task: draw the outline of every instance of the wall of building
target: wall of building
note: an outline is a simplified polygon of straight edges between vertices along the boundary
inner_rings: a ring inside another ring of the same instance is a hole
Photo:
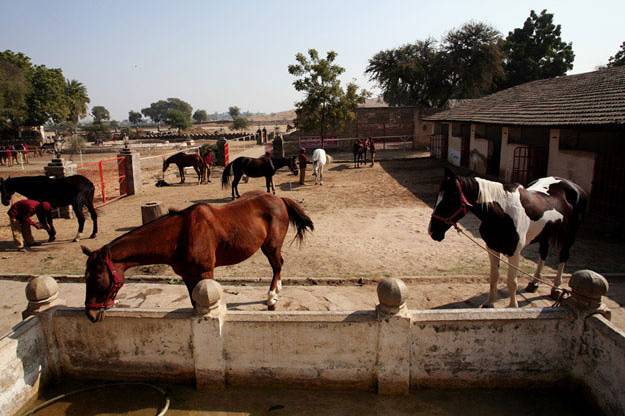
[[[550,135],[548,173],[550,175],[569,179],[581,186],[590,195],[594,174],[595,154],[591,152],[579,151],[563,151],[559,149],[559,129],[550,129]]]
[[[12,332],[0,339],[0,415],[12,415],[25,405],[37,398],[41,384],[45,382],[48,375],[48,350],[41,322],[37,317],[31,317],[14,328]]]
[[[422,120],[422,116],[421,112],[415,109],[414,114],[414,138],[416,147],[420,148],[424,148],[430,146],[430,141],[431,137],[434,133],[435,122]]]
[[[470,149],[469,167],[479,175],[483,176],[486,175],[487,165],[488,149],[489,145],[488,140],[476,137],[475,132],[476,124],[471,124]]]
[[[404,136],[412,136],[415,132],[415,112],[419,111],[414,107],[361,107],[356,109],[357,127],[357,137],[363,137]]]
[[[455,137],[451,135],[451,127],[450,129],[450,134],[448,144],[448,148],[447,161],[455,166],[461,166],[461,155],[462,139],[459,137]]]

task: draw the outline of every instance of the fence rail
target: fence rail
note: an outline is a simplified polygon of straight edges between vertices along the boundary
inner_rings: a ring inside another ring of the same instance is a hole
[[[344,138],[328,137],[302,136],[295,139],[285,139],[285,145],[290,152],[294,150],[290,148],[295,144],[299,148],[304,148],[307,150],[322,148],[328,150],[351,152],[353,149],[353,144],[358,140],[362,140],[362,138]],[[416,146],[413,135],[403,135],[401,136],[372,136],[377,151],[392,150],[414,150]]]
[[[126,168],[127,158],[120,156],[93,162],[86,162],[77,166],[77,173],[86,177],[94,183],[96,190],[94,197],[94,202],[97,208],[126,196],[128,193],[128,187],[126,175]]]

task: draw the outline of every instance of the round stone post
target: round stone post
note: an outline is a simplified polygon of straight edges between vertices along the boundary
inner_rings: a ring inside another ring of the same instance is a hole
[[[607,306],[602,301],[602,297],[607,294],[609,287],[607,280],[601,275],[591,270],[581,270],[573,273],[570,279],[569,285],[572,291],[571,296],[564,302],[577,312],[586,316],[598,313],[604,315],[608,320],[611,319],[611,313]]]
[[[223,291],[221,286],[217,281],[210,279],[204,279],[199,281],[194,288],[192,294],[192,298],[195,303],[195,308],[196,314],[203,315],[211,314],[211,312],[219,309],[221,305],[221,299],[223,295]]]
[[[401,311],[406,310],[407,287],[403,281],[397,278],[386,278],[380,282],[377,287],[377,291],[379,302],[376,308],[379,314],[397,314]]]
[[[30,316],[44,311],[56,305],[65,304],[62,300],[58,299],[59,290],[57,282],[50,276],[37,276],[29,281],[26,287],[25,292],[28,303],[27,309],[22,312],[22,318],[25,319]]]

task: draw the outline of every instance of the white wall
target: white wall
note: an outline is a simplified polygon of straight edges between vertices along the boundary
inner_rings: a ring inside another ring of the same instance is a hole
[[[461,150],[462,138],[456,137],[450,135],[448,143],[448,153],[447,158],[448,162],[455,166],[461,166]],[[451,131],[451,124],[450,126],[450,133]]]
[[[556,176],[571,180],[579,185],[590,195],[594,174],[595,154],[591,152],[577,151],[564,151],[559,149],[560,129],[550,129],[550,139],[548,169],[548,174],[552,176]]]

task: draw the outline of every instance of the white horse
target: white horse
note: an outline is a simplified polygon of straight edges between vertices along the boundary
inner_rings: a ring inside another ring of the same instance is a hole
[[[333,160],[331,156],[327,154],[324,149],[315,149],[312,155],[313,169],[313,176],[315,176],[315,185],[319,180],[320,185],[323,185],[323,172],[325,164],[330,164]]]

